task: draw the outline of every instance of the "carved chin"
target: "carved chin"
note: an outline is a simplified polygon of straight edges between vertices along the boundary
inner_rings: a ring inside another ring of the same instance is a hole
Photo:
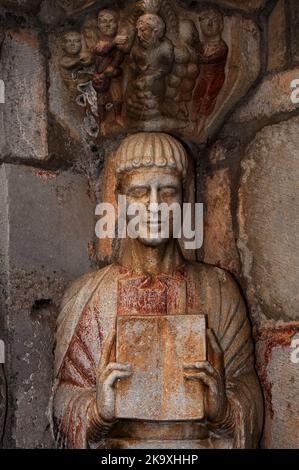
[[[111,29],[106,29],[102,27],[101,29],[101,33],[105,36],[111,37],[115,35],[115,31]]]
[[[149,238],[139,237],[138,239],[140,243],[144,245],[144,246],[153,247],[157,247],[165,244],[169,242],[169,238],[164,238],[160,237],[154,238]]]

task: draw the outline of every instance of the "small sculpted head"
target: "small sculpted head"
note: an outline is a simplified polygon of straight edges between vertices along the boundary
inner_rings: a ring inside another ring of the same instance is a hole
[[[155,14],[150,13],[146,13],[139,18],[137,22],[137,34],[139,39],[141,43],[144,47],[149,47],[153,46],[159,42],[163,37],[165,33],[166,27],[165,23],[161,17]]]
[[[82,40],[81,33],[80,33],[76,31],[69,31],[63,34],[62,46],[65,53],[70,56],[77,56],[80,52],[82,48]]]
[[[101,10],[98,16],[98,26],[100,33],[108,37],[113,38],[117,35],[118,29],[118,13],[115,11],[106,9],[106,10]]]
[[[224,25],[223,14],[219,10],[209,9],[208,10],[204,10],[199,14],[199,19],[201,30],[203,34],[206,38],[212,39],[218,37],[222,33]]]
[[[143,12],[150,13],[158,14],[159,11],[161,7],[161,0],[141,0],[136,3],[137,8],[140,8]]]
[[[179,228],[175,224],[173,211],[169,210],[174,204],[180,211],[183,203],[188,165],[188,157],[181,143],[169,135],[158,133],[142,133],[127,137],[118,150],[116,157],[117,187],[119,194],[126,196],[127,207],[131,205],[136,206],[141,205],[146,209],[141,214],[137,239],[144,245],[155,247],[167,243],[173,237],[174,231]],[[127,217],[128,223],[135,217],[133,210]],[[159,211],[162,204],[166,210]]]

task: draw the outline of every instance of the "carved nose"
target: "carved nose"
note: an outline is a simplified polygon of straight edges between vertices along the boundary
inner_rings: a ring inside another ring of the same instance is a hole
[[[152,189],[150,195],[150,204],[159,204],[159,202],[158,191],[156,189]]]

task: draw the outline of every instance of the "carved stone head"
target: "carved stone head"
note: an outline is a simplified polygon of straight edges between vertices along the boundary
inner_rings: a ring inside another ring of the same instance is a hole
[[[161,39],[162,39],[165,33],[166,26],[162,18],[155,14],[150,13],[146,13],[139,18],[137,22],[137,31],[138,37],[141,42],[144,46],[150,46],[155,44]]]
[[[80,52],[82,48],[82,41],[81,34],[78,32],[74,31],[70,31],[65,33],[64,32],[62,39],[62,47],[65,53],[70,56],[77,56]]]
[[[161,0],[140,0],[137,4],[137,6],[143,10],[144,12],[157,14],[159,12],[161,5]]]
[[[173,236],[174,227],[172,210],[163,214],[157,212],[155,221],[151,218],[156,205],[165,204],[169,207],[173,204],[181,206],[184,200],[184,191],[189,165],[188,157],[182,145],[175,139],[169,135],[157,133],[141,133],[129,137],[122,143],[116,154],[117,187],[119,194],[126,196],[127,204],[142,204],[146,208],[139,226],[139,234],[138,239],[146,246],[157,246],[167,243]],[[128,216],[128,223],[136,216],[132,213],[132,217]]]
[[[207,10],[203,10],[200,14],[199,19],[201,30],[204,36],[210,39],[218,37],[222,33],[224,25],[223,22],[223,14],[219,10],[213,9],[209,9]]]
[[[112,38],[116,36],[118,29],[118,13],[115,11],[106,9],[101,11],[100,12],[98,16],[98,27],[100,31],[100,33],[104,35],[105,36],[110,37]]]

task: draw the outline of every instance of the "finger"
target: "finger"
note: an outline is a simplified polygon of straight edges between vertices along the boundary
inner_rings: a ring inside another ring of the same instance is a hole
[[[188,363],[184,363],[183,366],[185,369],[192,369],[196,370],[200,367],[206,363],[206,361],[198,361],[200,362]]]
[[[129,370],[133,367],[132,366],[131,364],[126,364],[114,362],[110,362],[106,368],[106,370]]]
[[[101,381],[104,382],[109,375],[115,370],[121,372],[132,372],[132,366],[129,364],[119,364],[116,362],[110,362],[106,368],[100,375]]]
[[[199,381],[203,383],[205,385],[210,388],[213,388],[214,386],[214,380],[213,378],[206,375],[205,373],[201,372],[196,373],[192,372],[190,373],[184,373],[184,378],[187,380]]]
[[[209,362],[205,361],[202,362],[198,362],[190,365],[185,365],[184,368],[185,370],[196,371],[200,371],[204,372],[209,375],[213,377],[217,377],[217,373],[213,367]]]
[[[98,366],[98,373],[97,375],[101,374],[103,370],[107,367],[110,361],[111,352],[115,341],[116,335],[116,331],[114,328],[112,331],[105,342],[104,341],[101,357],[100,362]]]
[[[112,387],[115,383],[118,380],[130,377],[132,373],[131,372],[121,371],[113,371],[106,380],[104,385],[108,387]]]

